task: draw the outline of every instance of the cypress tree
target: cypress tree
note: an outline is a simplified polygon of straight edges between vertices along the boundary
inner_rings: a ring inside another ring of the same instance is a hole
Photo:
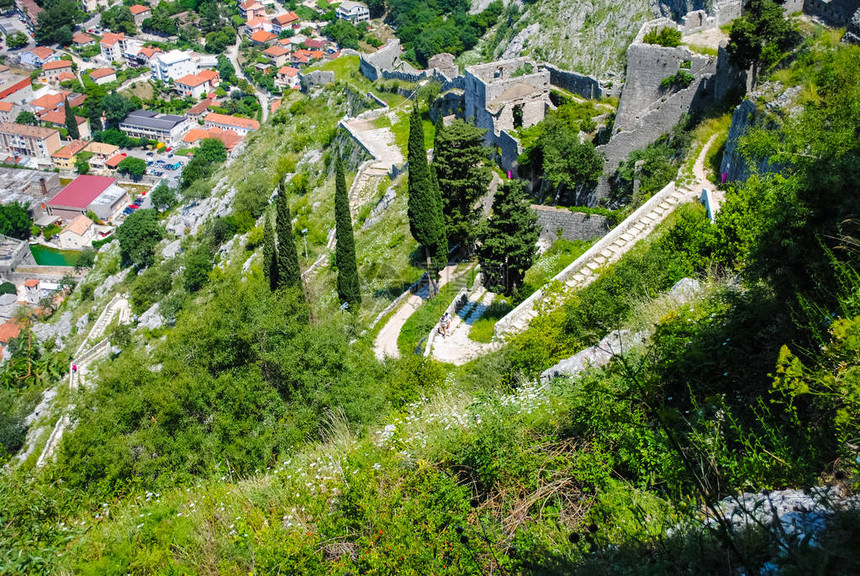
[[[336,163],[335,216],[336,224],[336,244],[335,261],[338,272],[337,285],[338,296],[340,300],[348,303],[349,310],[356,311],[361,302],[360,286],[356,260],[354,240],[348,194],[342,165],[339,157]]]
[[[301,274],[298,255],[292,231],[291,216],[285,184],[281,183],[277,199],[277,214],[276,223],[277,245],[276,255],[277,263],[277,288],[301,286]]]
[[[265,214],[264,231],[263,260],[263,270],[264,276],[269,283],[270,288],[273,292],[278,286],[278,271],[276,257],[276,251],[274,231],[268,213]]]
[[[65,98],[64,104],[65,118],[65,123],[68,133],[69,140],[76,140],[80,138],[80,135],[75,115],[72,110],[69,104],[68,98]]]
[[[537,216],[531,208],[522,183],[518,181],[507,181],[499,187],[494,198],[493,211],[482,231],[477,255],[485,281],[485,285],[491,290],[509,295],[522,284],[525,273],[532,265],[537,251],[536,244],[539,237],[539,229],[537,225]]]
[[[409,165],[408,182],[408,216],[412,235],[425,249],[425,253],[433,258],[435,267],[443,267],[447,259],[447,239],[442,211],[441,197],[434,176],[431,172],[427,161],[423,129],[420,114],[416,105],[411,112],[408,146],[408,161]]]

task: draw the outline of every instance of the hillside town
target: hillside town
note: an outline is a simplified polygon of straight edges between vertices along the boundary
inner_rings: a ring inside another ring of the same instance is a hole
[[[35,282],[46,295],[59,289],[62,270],[52,264],[71,265],[77,254],[112,240],[115,228],[137,209],[154,207],[149,192],[159,187],[179,192],[193,180],[184,171],[205,141],[216,141],[229,158],[240,154],[246,135],[259,129],[261,121],[277,110],[284,92],[302,89],[306,67],[338,58],[341,48],[322,32],[326,10],[311,1],[300,6],[252,0],[220,7],[209,27],[224,27],[191,43],[182,31],[200,25],[198,13],[166,10],[167,5],[86,0],[65,7],[78,12],[76,21],[60,26],[70,33],[53,36],[50,10],[31,0],[16,0],[0,17],[0,31],[4,34],[0,67],[0,205],[19,204],[27,209],[30,225],[15,237],[3,235],[0,253],[0,274],[17,286],[17,301],[0,303],[0,320],[12,318],[14,306],[32,304]],[[353,24],[369,19],[367,5],[348,1],[327,12]]]

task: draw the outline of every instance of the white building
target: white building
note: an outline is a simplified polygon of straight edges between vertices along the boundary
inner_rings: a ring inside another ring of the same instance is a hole
[[[198,65],[189,53],[178,50],[172,50],[166,53],[159,53],[154,55],[150,61],[150,69],[155,80],[159,80],[166,83],[172,80],[177,80],[182,77],[196,73],[198,69]]]
[[[337,18],[349,21],[355,23],[369,20],[369,10],[366,4],[350,0],[343,0],[336,10],[336,14]]]
[[[100,47],[103,58],[110,62],[124,62],[125,58],[126,45],[127,39],[124,33],[115,34],[117,33],[108,32],[103,35],[100,41]]]
[[[78,250],[87,247],[91,247],[95,234],[92,220],[84,215],[79,215],[70,222],[58,235],[61,248],[65,249]]]
[[[188,119],[184,116],[158,114],[152,111],[137,110],[130,113],[119,125],[119,129],[130,137],[145,138],[167,143],[179,142],[189,127]]]

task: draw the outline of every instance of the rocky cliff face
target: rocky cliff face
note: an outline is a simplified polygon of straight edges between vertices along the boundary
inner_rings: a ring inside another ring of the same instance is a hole
[[[715,0],[629,0],[625,2],[614,0],[540,0],[523,4],[514,0],[504,2],[521,6],[521,14],[510,29],[492,32],[487,41],[495,43],[494,57],[506,59],[524,55],[609,81],[624,74],[626,51],[644,22],[662,16],[678,19],[691,10],[710,9]],[[483,0],[473,0],[473,11],[478,10],[487,3]]]

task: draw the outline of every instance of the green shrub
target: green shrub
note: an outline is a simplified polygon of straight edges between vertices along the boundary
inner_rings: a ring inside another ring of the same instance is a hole
[[[643,39],[644,43],[659,45],[665,47],[676,47],[681,45],[682,33],[679,29],[672,27],[664,27],[658,30],[654,29],[645,34]]]

